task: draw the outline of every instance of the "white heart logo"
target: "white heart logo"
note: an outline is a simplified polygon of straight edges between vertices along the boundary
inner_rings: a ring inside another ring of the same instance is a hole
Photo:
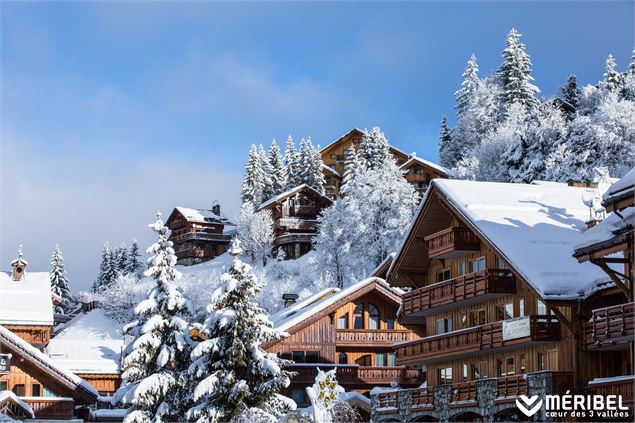
[[[531,397],[528,397],[524,395],[520,395],[520,399],[516,399],[516,404],[520,411],[522,411],[526,416],[531,417],[540,409],[542,405],[542,401],[537,394]]]

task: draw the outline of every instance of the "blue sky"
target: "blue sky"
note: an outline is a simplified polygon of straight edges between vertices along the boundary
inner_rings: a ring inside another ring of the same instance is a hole
[[[118,243],[136,237],[144,246],[153,238],[146,227],[157,208],[167,214],[174,204],[204,207],[217,198],[229,214],[237,211],[243,160],[251,143],[269,143],[273,137],[284,143],[286,136],[309,137],[322,146],[354,127],[380,126],[394,145],[435,161],[440,117],[445,113],[453,120],[454,91],[459,87],[465,62],[474,51],[483,75],[498,67],[507,32],[516,26],[532,58],[536,83],[547,97],[573,72],[583,85],[601,79],[606,55],[613,53],[621,70],[627,66],[633,47],[633,2],[539,2],[300,3],[38,2],[2,2],[1,6],[2,111],[0,155],[3,205],[0,220],[0,268],[7,268],[20,242],[35,271],[47,269],[50,251],[58,241],[65,255],[74,290],[91,285],[103,241]]]

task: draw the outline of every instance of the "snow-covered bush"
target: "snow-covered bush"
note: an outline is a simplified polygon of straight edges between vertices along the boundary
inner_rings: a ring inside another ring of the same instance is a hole
[[[271,256],[273,240],[274,240],[273,223],[270,210],[265,210],[254,212],[252,207],[248,203],[241,208],[238,220],[238,236],[245,252],[251,259],[253,264],[260,262],[265,266],[267,262],[267,258]]]
[[[142,300],[146,298],[153,286],[152,280],[145,278],[140,280],[132,275],[119,275],[113,283],[103,288],[98,291],[100,306],[106,315],[114,320],[123,324],[129,322],[133,314],[133,310]]]

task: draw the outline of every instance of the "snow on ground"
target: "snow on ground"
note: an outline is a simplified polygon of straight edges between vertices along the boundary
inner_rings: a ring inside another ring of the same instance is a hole
[[[67,323],[64,328],[52,339],[47,348],[48,355],[58,364],[75,373],[84,374],[115,374],[120,372],[120,356],[125,345],[120,323],[106,316],[102,309],[95,309],[85,314],[80,314]]]
[[[31,272],[25,269],[25,274],[21,281],[13,281],[10,272],[0,272],[0,324],[53,325],[53,309],[50,277],[48,272]]]

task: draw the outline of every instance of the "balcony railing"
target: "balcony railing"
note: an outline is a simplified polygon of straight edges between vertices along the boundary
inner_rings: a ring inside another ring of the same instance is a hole
[[[537,316],[533,315],[505,321],[492,323],[442,334],[427,337],[401,344],[395,346],[397,365],[407,365],[429,363],[445,360],[449,360],[453,356],[469,353],[477,353],[494,349],[508,348],[528,342],[547,341],[556,341],[560,339],[560,324],[554,316]]]
[[[52,397],[54,398],[42,397],[20,397],[24,402],[29,405],[38,419],[68,419],[74,417],[74,402],[72,398],[60,398]]]
[[[480,250],[480,240],[469,228],[461,227],[452,227],[430,235],[424,238],[428,245],[428,255],[432,258],[456,258],[465,256]]]
[[[632,342],[635,335],[635,303],[627,303],[600,309],[594,310],[593,315],[589,322],[585,323],[585,330],[584,343],[585,349],[590,351],[595,350],[626,349],[630,340]]]
[[[634,394],[635,377],[634,375],[602,379],[597,379],[589,382],[585,390],[588,395],[601,395],[605,397],[611,395],[621,396],[622,405],[632,409],[634,406]]]
[[[403,294],[403,315],[404,319],[415,316],[422,316],[439,311],[438,307],[451,308],[463,306],[462,302],[479,297],[479,301],[486,300],[485,296],[511,294],[515,292],[516,283],[515,276],[508,269],[487,269],[456,277],[446,281],[433,284]]]
[[[318,224],[318,220],[311,220],[295,218],[282,218],[274,221],[274,229],[300,230],[316,230]]]
[[[212,241],[228,243],[231,239],[231,235],[213,233],[201,232],[187,232],[187,233],[171,236],[170,240],[174,242],[181,242],[190,240],[199,241]]]
[[[377,346],[391,346],[395,343],[412,340],[414,335],[408,330],[371,330],[349,329],[337,329],[336,334],[336,342],[338,346],[366,346],[370,345]]]
[[[349,365],[337,366],[326,364],[320,364],[310,365],[307,364],[299,366],[291,366],[287,369],[297,374],[291,378],[294,383],[313,383],[317,374],[317,367],[326,371],[336,368],[336,378],[340,384],[363,384],[390,385],[393,380],[402,385],[416,385],[423,382],[423,374],[420,369],[408,368],[402,366],[388,367],[378,367]]]
[[[291,234],[286,234],[279,236],[275,238],[273,243],[274,247],[282,244],[297,243],[311,243],[316,234],[314,233],[289,233]]]
[[[524,375],[516,375],[514,376],[503,377],[497,379],[497,402],[512,402],[521,395],[527,395],[528,391],[528,387],[527,380]]]
[[[311,205],[298,205],[294,206],[289,209],[291,215],[302,216],[314,216],[318,214],[320,210],[317,206]]]

